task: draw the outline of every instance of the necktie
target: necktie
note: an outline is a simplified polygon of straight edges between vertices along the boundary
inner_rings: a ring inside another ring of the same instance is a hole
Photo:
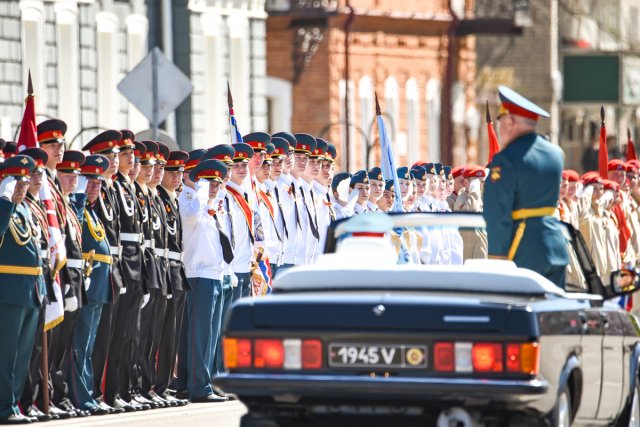
[[[327,204],[328,208],[330,213],[331,221],[335,221],[336,219],[336,213],[331,203],[330,198],[328,193],[326,194]]]
[[[314,194],[313,190],[310,188],[309,192],[312,201],[314,218],[315,222],[316,228],[318,227],[317,208],[315,201]]]
[[[229,218],[230,238],[231,246],[233,249],[235,246],[235,240],[233,226],[232,214],[230,208],[230,204],[228,196],[225,195],[225,200],[227,212],[227,214]]]
[[[299,216],[297,201],[296,193],[296,189],[294,184],[291,184],[291,192],[293,196],[295,215],[295,217],[296,223],[299,229],[301,229],[301,226]]]
[[[223,254],[223,258],[226,263],[229,264],[233,261],[234,257],[232,246],[230,241],[227,235],[223,231],[217,215],[215,213],[213,216],[218,230]]]
[[[303,204],[308,215],[311,231],[313,235],[316,239],[319,239],[319,235],[317,227],[314,223],[313,219],[306,203],[305,195],[303,190],[304,189],[300,188],[301,196],[302,194]]]
[[[286,238],[288,239],[288,232],[286,223],[281,203],[279,195],[278,187],[276,186],[274,189],[277,203],[280,215],[282,219],[283,228],[285,237]]]

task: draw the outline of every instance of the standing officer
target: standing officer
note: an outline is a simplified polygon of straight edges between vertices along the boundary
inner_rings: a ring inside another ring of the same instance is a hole
[[[316,148],[317,142],[315,138],[308,134],[299,133],[294,135],[297,142],[294,152],[294,164],[291,173],[296,178],[292,190],[294,195],[297,199],[297,204],[301,228],[298,238],[296,261],[296,265],[305,265],[310,263],[319,239],[319,235],[317,225],[317,212],[315,208],[315,204],[311,194],[311,187],[314,177],[320,174],[320,162],[317,155],[311,161],[311,155]]]
[[[112,301],[110,278],[112,259],[105,230],[96,212],[97,204],[102,184],[104,171],[108,168],[109,160],[102,155],[90,155],[82,162],[70,161],[65,170],[82,173],[79,184],[80,188],[85,187],[87,204],[84,210],[84,220],[82,226],[82,256],[86,263],[84,272],[87,277],[84,285],[87,299],[86,304],[79,309],[74,330],[66,369],[70,398],[77,408],[87,411],[92,415],[104,415],[110,413],[109,409],[100,406],[93,398],[92,391],[94,381],[91,363],[91,357],[100,320],[102,306]],[[64,156],[73,152],[67,151]]]
[[[501,86],[499,92],[502,103],[498,120],[502,150],[494,156],[485,188],[483,203],[484,209],[483,213],[487,226],[489,258],[512,259],[518,266],[534,270],[546,277],[560,287],[564,287],[566,266],[569,260],[565,240],[558,221],[553,215],[558,203],[560,183],[564,160],[562,151],[534,131],[540,116],[549,117],[548,113],[511,89]]]
[[[33,234],[33,222],[27,206],[23,203],[29,184],[29,175],[35,167],[35,161],[28,156],[17,155],[0,163],[0,237],[0,322],[3,331],[2,336],[3,344],[0,348],[0,423],[28,423],[37,419],[22,415],[18,406],[27,374],[31,354],[36,334],[39,308],[43,302],[46,291],[42,275],[42,264],[39,245]]]

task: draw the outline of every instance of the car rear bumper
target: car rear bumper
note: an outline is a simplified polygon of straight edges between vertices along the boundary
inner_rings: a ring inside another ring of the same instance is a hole
[[[477,400],[485,402],[511,402],[525,405],[548,391],[549,385],[547,381],[535,379],[526,380],[476,379],[381,377],[372,377],[345,375],[272,374],[256,373],[227,373],[214,378],[214,384],[227,392],[233,393],[241,397],[272,397],[277,401],[279,396],[285,396],[291,399],[318,398],[383,399],[387,401],[394,398],[415,401],[460,401]]]

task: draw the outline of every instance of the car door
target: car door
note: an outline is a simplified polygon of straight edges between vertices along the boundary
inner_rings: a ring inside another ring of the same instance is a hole
[[[598,307],[593,307],[578,312],[582,325],[582,333],[581,346],[582,348],[581,361],[583,377],[583,389],[581,395],[581,403],[575,418],[584,419],[596,419],[599,404],[602,380],[602,351],[603,333],[602,320]]]
[[[602,343],[602,391],[598,411],[597,418],[602,419],[610,419],[616,416],[620,408],[623,392],[622,388],[624,383],[624,359],[623,350],[624,332],[622,323],[616,309],[606,308],[600,308],[599,313],[602,320],[602,324],[604,333]]]

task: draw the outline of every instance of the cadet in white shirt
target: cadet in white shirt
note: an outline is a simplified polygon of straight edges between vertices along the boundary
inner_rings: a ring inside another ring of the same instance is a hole
[[[305,236],[304,240],[299,240],[298,245],[297,264],[306,265],[313,263],[313,259],[315,254],[315,247],[319,244],[318,217],[317,219],[316,198],[312,189],[313,180],[320,174],[320,153],[315,153],[317,142],[313,136],[306,134],[295,134],[298,143],[295,150],[298,157],[301,153],[308,157],[304,171],[298,178],[299,207],[301,216],[301,225],[303,222],[307,225],[301,227]],[[308,149],[308,153],[304,152]]]
[[[273,274],[274,270],[282,261],[282,250],[283,248],[282,235],[278,229],[279,215],[275,197],[266,184],[269,178],[273,162],[271,155],[275,150],[275,146],[268,142],[266,155],[261,167],[257,169],[255,176],[256,182],[256,188],[258,199],[258,211],[262,220],[262,224],[264,233],[264,241],[265,257],[268,258]]]
[[[186,336],[187,360],[180,360],[180,364],[186,364],[188,372],[187,381],[191,402],[213,402],[226,401],[226,397],[215,394],[211,385],[212,371],[222,318],[222,307],[217,302],[222,291],[221,279],[224,263],[229,261],[230,241],[222,231],[214,203],[223,180],[227,173],[227,165],[217,160],[205,160],[197,165],[189,174],[190,181],[185,181],[185,186],[178,199],[183,226],[185,270],[191,288],[187,295],[185,323],[182,331]]]
[[[374,211],[378,210],[377,202],[382,196],[384,189],[385,184],[380,167],[375,167],[371,168],[368,172],[370,191],[369,199],[367,205],[368,211]]]
[[[318,223],[320,238],[319,245],[316,246],[316,258],[324,252],[324,248],[329,224],[336,219],[336,213],[333,208],[329,192],[334,175],[335,165],[335,159],[337,152],[334,145],[318,138],[318,145],[321,141],[327,144],[324,156],[321,161],[321,170],[320,174],[315,180],[313,186],[315,194],[319,195],[321,199],[318,203],[318,211],[319,225]]]
[[[359,195],[359,191],[351,190],[350,184],[351,174],[346,172],[342,172],[335,175],[331,183],[331,195],[330,197],[333,208],[336,214],[336,219],[348,218],[354,215],[355,203],[356,205]]]
[[[364,170],[360,170],[351,176],[350,184],[350,188],[354,190],[358,193],[357,201],[355,205],[354,212],[355,214],[359,214],[368,211],[367,203],[368,203],[370,192],[368,172]]]

